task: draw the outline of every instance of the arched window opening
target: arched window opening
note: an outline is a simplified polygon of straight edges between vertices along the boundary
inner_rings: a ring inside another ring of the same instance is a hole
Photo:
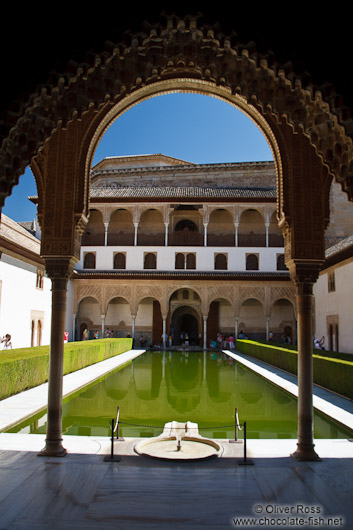
[[[42,324],[41,320],[38,320],[37,327],[37,346],[41,346],[42,338]]]
[[[114,257],[114,269],[126,269],[126,255],[123,253],[116,253]]]
[[[36,321],[32,320],[31,325],[31,347],[34,347],[35,335],[35,322]]]
[[[96,257],[94,253],[86,253],[84,257],[84,268],[87,269],[95,269],[96,265]]]
[[[258,256],[254,254],[248,254],[246,258],[246,270],[259,270],[259,263]]]
[[[284,258],[284,254],[281,254],[277,256],[277,270],[288,270],[285,264]]]
[[[333,327],[331,323],[329,326],[329,350],[332,351],[333,351]]]
[[[217,254],[215,257],[215,270],[227,270],[227,256],[223,254]]]
[[[184,269],[185,261],[184,256],[185,255],[181,253],[177,253],[175,259],[175,269]]]
[[[156,269],[156,255],[152,253],[148,253],[145,255],[144,262],[144,269]]]
[[[195,254],[189,253],[186,258],[186,269],[196,269],[196,258]]]

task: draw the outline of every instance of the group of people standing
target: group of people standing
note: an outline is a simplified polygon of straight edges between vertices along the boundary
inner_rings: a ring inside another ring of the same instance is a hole
[[[228,335],[224,335],[220,332],[219,331],[215,340],[211,340],[210,342],[210,346],[212,350],[217,350],[229,348],[230,349],[234,349],[235,345],[235,340],[233,335],[232,334]]]

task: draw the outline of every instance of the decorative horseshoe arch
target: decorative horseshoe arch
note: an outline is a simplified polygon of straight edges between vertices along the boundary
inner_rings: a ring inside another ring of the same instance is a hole
[[[212,27],[198,28],[196,19],[182,20],[170,17],[164,25],[154,26],[148,34],[131,35],[129,43],[107,44],[104,51],[90,64],[71,64],[71,69],[56,79],[52,79],[19,108],[17,115],[9,114],[3,125],[6,132],[0,153],[0,208],[25,169],[30,163],[36,180],[39,198],[38,215],[42,230],[42,251],[48,276],[52,279],[53,319],[59,323],[51,341],[55,353],[52,362],[50,385],[52,389],[48,406],[48,427],[45,454],[56,455],[62,453],[59,407],[60,395],[55,394],[55,381],[62,376],[62,343],[67,281],[79,256],[81,236],[86,225],[89,208],[89,177],[94,150],[109,125],[125,111],[147,98],[174,91],[195,92],[221,98],[246,113],[264,133],[272,149],[277,173],[277,214],[285,241],[285,260],[297,288],[299,330],[304,330],[299,338],[299,365],[300,381],[298,413],[298,458],[315,459],[312,432],[312,405],[310,401],[312,379],[311,356],[311,330],[312,288],[324,258],[324,230],[329,221],[329,190],[333,177],[353,201],[353,152],[352,139],[345,131],[353,130],[351,118],[346,118],[343,107],[336,106],[335,97],[324,100],[323,92],[302,84],[301,79],[250,47],[232,43],[232,38],[216,36]]]

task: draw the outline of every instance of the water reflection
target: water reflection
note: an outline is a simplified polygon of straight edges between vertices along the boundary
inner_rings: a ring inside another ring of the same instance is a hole
[[[247,421],[247,437],[252,438],[296,438],[297,416],[297,401],[292,397],[224,354],[208,352],[148,352],[137,358],[130,364],[106,377],[68,400],[63,407],[63,430],[64,434],[108,436],[111,419],[116,417],[117,404],[120,406],[120,435],[126,437],[159,435],[165,423],[172,420],[197,422],[202,436],[217,438],[234,438],[234,410],[238,408],[240,422]],[[317,414],[315,420],[315,438],[344,438],[353,434],[344,431]],[[45,432],[45,417],[38,415],[23,428],[24,432]]]

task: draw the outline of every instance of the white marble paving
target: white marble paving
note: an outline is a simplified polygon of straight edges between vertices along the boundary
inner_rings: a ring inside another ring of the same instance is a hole
[[[314,408],[331,417],[343,425],[353,430],[353,401],[326,390],[316,385],[313,385],[313,404]],[[246,366],[263,377],[296,397],[298,396],[297,377],[282,370],[254,358],[250,356],[246,356],[238,352],[232,352],[224,349],[224,352],[238,362]]]
[[[122,457],[120,462],[104,462],[104,455],[110,454],[110,439],[106,437],[63,436],[63,444],[69,453],[63,458],[37,456],[44,445],[45,435],[6,433],[0,434],[0,530],[167,530],[224,530],[241,527],[233,522],[236,517],[256,518],[256,526],[245,525],[249,528],[264,526],[261,516],[273,517],[278,507],[289,510],[292,516],[303,516],[298,510],[313,507],[319,511],[311,525],[298,524],[299,528],[323,527],[327,517],[336,518],[336,523],[326,527],[353,528],[353,443],[348,440],[315,440],[315,448],[322,460],[317,462],[297,462],[289,456],[296,449],[296,440],[270,440],[248,439],[247,444],[247,457],[253,462],[252,466],[242,466],[244,444],[218,440],[224,447],[222,457],[205,462],[167,463],[136,455],[134,445],[137,440],[130,438],[114,442],[114,453]],[[65,391],[70,393],[116,367],[108,360],[70,378],[66,376]],[[296,393],[295,379],[262,363],[247,359],[236,353],[228,352],[239,361],[252,363],[251,368]],[[29,399],[27,392],[8,402],[13,414],[28,414],[29,408],[46,406],[47,390],[42,388]],[[351,402],[342,401],[338,396],[315,388],[315,395],[332,406],[350,414]],[[120,362],[127,362],[142,352],[134,351],[120,358]],[[294,527],[290,520],[286,526]]]
[[[47,407],[48,393],[48,382],[0,401],[0,433],[5,430],[42,410]],[[143,353],[146,350],[130,350],[123,353],[64,376],[63,381],[63,397],[68,396],[83,387],[119,367],[129,362]]]

